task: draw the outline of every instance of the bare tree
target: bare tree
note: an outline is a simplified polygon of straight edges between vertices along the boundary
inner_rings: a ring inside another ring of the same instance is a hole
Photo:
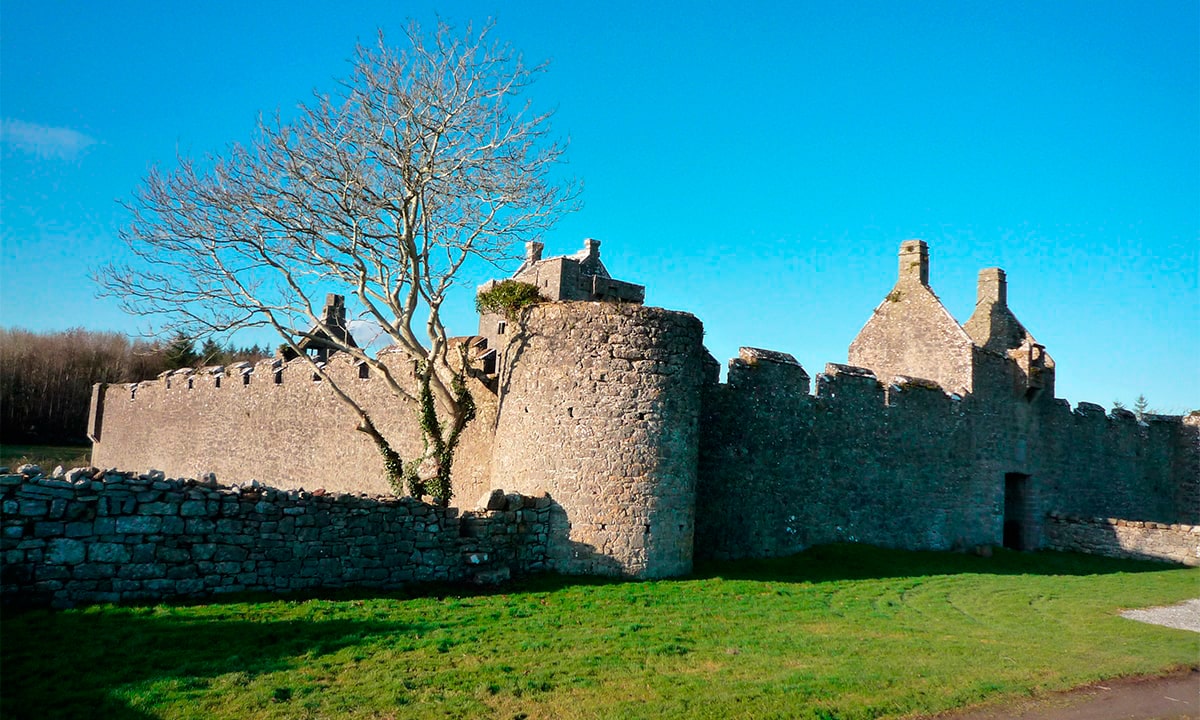
[[[549,135],[551,113],[536,113],[521,95],[545,66],[525,66],[520,55],[491,39],[491,25],[461,33],[441,22],[430,36],[413,22],[406,31],[408,46],[400,51],[387,45],[381,33],[375,46],[358,46],[351,73],[335,95],[318,95],[291,119],[260,120],[254,140],[200,166],[187,158],[173,172],[151,171],[129,206],[134,219],[122,236],[136,258],[132,263],[108,265],[97,276],[104,294],[118,297],[126,311],[162,318],[161,330],[197,337],[253,326],[270,326],[300,356],[299,337],[313,326],[379,375],[398,398],[413,404],[427,445],[423,456],[403,463],[366,411],[311,358],[307,360],[358,418],[358,429],[371,437],[383,455],[388,477],[398,492],[405,476],[413,493],[429,493],[444,506],[452,496],[449,479],[457,439],[473,415],[473,401],[463,381],[465,357],[456,358],[439,313],[465,263],[506,259],[516,242],[537,237],[576,204],[577,186],[554,177],[564,148]],[[354,299],[362,317],[376,322],[415,366],[414,378],[397,378],[385,363],[347,342],[321,320],[325,293],[338,291]],[[416,478],[416,466],[432,461],[437,470],[422,481]]]

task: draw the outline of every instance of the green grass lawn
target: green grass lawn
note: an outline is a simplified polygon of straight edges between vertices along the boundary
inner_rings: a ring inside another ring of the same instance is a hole
[[[20,445],[7,443],[0,446],[0,466],[7,466],[14,472],[20,466],[27,463],[38,464],[48,475],[59,464],[68,470],[75,467],[85,467],[90,465],[91,446]]]
[[[349,595],[311,599],[242,598],[202,605],[102,606],[63,612],[4,613],[0,712],[4,717],[205,718],[731,718],[742,717],[835,718],[898,717],[1065,688],[1104,677],[1155,672],[1198,662],[1200,635],[1120,619],[1119,609],[1177,602],[1200,594],[1200,570],[1066,554],[998,552],[994,558],[882,550],[863,546],[827,546],[781,560],[711,564],[687,579],[624,583],[585,578],[542,577],[495,593],[428,587],[425,595]]]

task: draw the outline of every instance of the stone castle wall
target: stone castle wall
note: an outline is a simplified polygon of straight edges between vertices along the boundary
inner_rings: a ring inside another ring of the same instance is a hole
[[[870,372],[833,364],[817,380],[817,395],[809,395],[807,375],[798,364],[764,362],[731,366],[728,383],[706,388],[698,485],[697,556],[716,558],[782,556],[820,543],[848,541],[895,547],[938,549],[993,542],[1000,513],[994,487],[972,474],[970,460],[975,450],[965,407],[936,388],[917,384],[885,389]]]
[[[824,542],[855,541],[884,546],[931,549],[1007,544],[1027,549],[1042,546],[1043,518],[1051,511],[1087,516],[1114,515],[1134,521],[1200,524],[1197,418],[1151,418],[1144,424],[1120,410],[1108,417],[1100,407],[1083,402],[1073,411],[1067,402],[1046,397],[1032,402],[1003,402],[990,395],[955,396],[928,382],[899,380],[886,386],[868,370],[830,364],[810,396],[808,374],[796,363],[751,358],[732,362],[727,382],[705,388],[697,499],[697,557],[779,557]],[[1010,481],[1022,486],[1016,500],[1005,498]],[[1005,521],[1015,522],[1019,536],[1006,538]]]
[[[232,368],[216,373],[175,374],[140,383],[98,386],[93,396],[93,465],[142,472],[155,468],[173,477],[198,478],[209,472],[228,485],[257,479],[285,489],[325,489],[331,492],[391,493],[378,450],[367,435],[353,430],[358,424],[357,416],[322,382],[314,380],[314,372],[303,358],[280,364],[266,359],[244,372]],[[395,396],[382,377],[366,374],[345,355],[334,355],[326,368],[337,384],[365,407],[377,427],[407,461],[423,450],[414,405]],[[470,381],[478,416],[463,434],[455,468],[456,496],[471,504],[490,486],[490,458],[496,408],[493,394],[476,381]],[[380,359],[387,363],[396,380],[412,383],[411,372],[400,354],[382,354]]]
[[[549,536],[550,498],[503,497],[500,509],[459,514],[409,498],[325,495],[253,487],[211,488],[174,480],[128,477],[112,474],[96,479],[63,480],[0,475],[0,592],[6,602],[68,606],[83,603],[154,600],[246,591],[287,592],[348,587],[393,589],[418,581],[491,582],[544,569]]]
[[[1196,525],[1130,521],[1114,518],[1088,518],[1050,513],[1045,524],[1046,547],[1054,550],[1079,552],[1121,558],[1162,560],[1192,566],[1200,566],[1200,526]]]
[[[547,565],[556,571],[657,577],[687,573],[695,557],[781,556],[823,542],[855,541],[895,547],[939,549],[987,544],[1034,548],[1044,543],[1047,512],[1175,524],[1200,524],[1200,417],[1134,419],[1131,414],[1054,399],[1052,379],[1038,387],[1011,357],[979,347],[954,355],[953,379],[970,370],[972,393],[959,396],[920,378],[881,377],[860,368],[831,364],[815,381],[787,355],[752,350],[732,363],[726,383],[718,383],[716,363],[703,347],[703,325],[692,315],[637,305],[567,301],[536,306],[504,332],[497,377],[488,384],[471,381],[479,412],[456,456],[454,505],[470,504],[487,489],[500,487],[552,498]],[[280,487],[388,494],[379,457],[368,437],[353,431],[355,418],[300,360],[276,368],[267,360],[246,376],[178,375],[132,386],[110,385],[97,389],[95,464],[192,478],[211,472],[227,483],[255,478]],[[360,378],[358,367],[335,355],[329,366],[408,460],[421,451],[415,412],[374,377]]]
[[[565,511],[551,518],[556,536],[567,536],[571,542],[552,548],[551,565],[563,572],[611,574],[620,572],[645,577],[676,575],[691,570],[700,391],[707,354],[703,348],[701,323],[691,315],[642,306],[595,303],[553,304],[531,308],[523,330],[503,352],[493,482],[529,494],[548,492]]]
[[[1195,460],[1200,416],[1179,417],[1149,416],[1141,423],[1130,412],[1117,410],[1107,415],[1099,405],[1080,402],[1073,411],[1065,401],[1057,399],[1043,408],[1037,431],[1030,442],[1042,496],[1038,511],[1043,514],[1054,511],[1084,517],[1102,516],[1174,524],[1200,524],[1200,504],[1197,500],[1197,489],[1200,485],[1200,467]]]

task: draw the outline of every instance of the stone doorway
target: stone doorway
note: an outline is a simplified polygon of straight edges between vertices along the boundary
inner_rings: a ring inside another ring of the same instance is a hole
[[[1033,549],[1026,539],[1031,517],[1030,498],[1030,476],[1022,473],[1006,473],[1005,478],[1005,485],[1003,531],[1003,547],[1016,550]]]

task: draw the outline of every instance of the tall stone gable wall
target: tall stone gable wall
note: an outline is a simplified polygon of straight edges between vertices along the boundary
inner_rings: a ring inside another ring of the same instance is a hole
[[[549,493],[563,510],[551,518],[553,534],[571,539],[550,550],[552,566],[563,572],[609,574],[626,573],[647,577],[677,575],[691,570],[696,467],[699,448],[700,389],[707,366],[700,321],[688,314],[635,305],[600,303],[558,303],[533,307],[512,344],[503,349],[504,364],[500,374],[500,403],[493,464],[493,483],[527,494]]]
[[[898,281],[877,307],[849,348],[849,364],[873,369],[882,377],[910,375],[935,381],[948,391],[958,393],[973,392],[973,341],[944,307],[929,285],[929,253],[927,244],[918,240],[907,240],[900,245]]]

